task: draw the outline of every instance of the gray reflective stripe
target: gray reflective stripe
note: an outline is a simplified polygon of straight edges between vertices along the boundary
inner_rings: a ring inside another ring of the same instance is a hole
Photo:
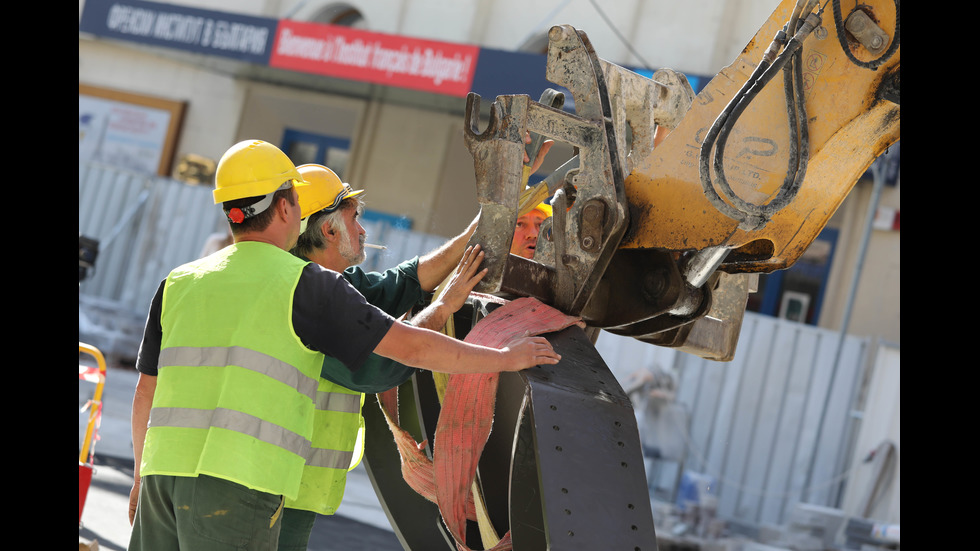
[[[264,374],[297,390],[312,400],[316,400],[317,379],[307,376],[294,366],[269,355],[242,347],[234,346],[230,347],[168,347],[160,351],[159,366],[222,366],[233,365]]]
[[[234,431],[281,448],[307,459],[305,465],[338,469],[348,469],[353,459],[353,452],[311,447],[310,441],[295,433],[277,425],[248,414],[233,410],[222,408],[210,410],[187,408],[170,408],[159,407],[151,409],[149,427],[167,427],[201,429],[216,427]]]
[[[311,447],[310,441],[291,431],[252,415],[231,409],[219,408],[214,410],[185,408],[158,408],[150,410],[150,427],[171,427],[193,429],[205,429],[216,427],[237,432],[286,450],[306,459],[306,465],[331,469],[346,469],[354,458],[354,452]]]
[[[361,394],[351,394],[327,392],[318,392],[316,406],[317,410],[348,413],[360,413]],[[336,469],[348,469],[353,460],[353,452],[321,448],[313,448],[310,457],[307,461],[307,466],[312,466]]]
[[[328,392],[317,392],[316,401],[316,410],[349,413],[359,413],[361,405],[361,398],[360,394],[352,394]]]
[[[168,427],[202,429],[217,427],[237,432],[278,447],[302,457],[309,458],[311,454],[311,444],[309,440],[296,433],[275,424],[245,413],[223,408],[218,408],[213,410],[184,408],[154,407],[150,413],[149,427]]]
[[[317,391],[318,381],[303,374],[300,370],[289,364],[266,354],[242,347],[170,347],[161,350],[159,364],[161,368],[165,366],[219,366],[234,365],[264,374],[294,388],[314,401],[316,410],[331,412],[360,413],[361,395],[342,393]],[[328,449],[312,448],[308,439],[279,426],[242,412],[224,409],[208,410],[184,408],[152,408],[149,426],[164,426],[205,429],[214,426],[238,432],[282,448],[306,458],[306,465],[338,469],[348,469],[353,459],[353,452]]]
[[[313,466],[337,469],[347,469],[351,464],[353,457],[353,452],[346,452],[337,450],[313,448],[311,456],[306,463],[307,466]]]

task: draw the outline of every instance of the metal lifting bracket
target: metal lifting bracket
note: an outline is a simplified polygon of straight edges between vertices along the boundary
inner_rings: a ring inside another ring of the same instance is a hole
[[[603,71],[586,35],[568,26],[557,26],[550,29],[547,79],[570,90],[575,100],[576,115],[532,101],[525,95],[498,96],[491,108],[488,128],[481,133],[476,131],[480,97],[472,92],[467,98],[465,142],[474,158],[479,200],[482,208],[480,223],[470,243],[480,243],[485,253],[484,265],[490,270],[475,291],[486,293],[510,293],[536,297],[570,314],[581,311],[621,238],[627,222],[625,203],[623,159],[617,154],[616,134]],[[554,248],[551,265],[543,264],[536,255],[534,262],[508,254],[517,218],[525,135],[527,131],[571,144],[578,149],[579,167],[568,172],[565,181],[575,187],[576,201],[565,200],[560,189],[554,203]]]
[[[645,155],[653,149],[653,133],[658,123],[673,129],[689,108],[695,95],[684,76],[664,68],[649,79],[597,57],[585,33],[563,24],[550,29],[546,79],[570,91],[574,99],[575,115],[532,100],[526,95],[499,95],[491,106],[489,124],[483,132],[478,131],[480,96],[472,92],[467,98],[464,141],[474,158],[478,200],[481,205],[480,223],[469,244],[480,243],[485,253],[484,266],[490,270],[474,291],[478,293],[532,296],[569,314],[578,315],[585,308],[626,231],[629,219],[624,180],[633,168],[629,151],[634,148]],[[549,194],[553,192],[553,218],[544,224],[541,235],[551,234],[551,240],[540,238],[533,261],[509,254],[521,193],[525,132],[573,145],[578,154],[556,171],[548,181]]]

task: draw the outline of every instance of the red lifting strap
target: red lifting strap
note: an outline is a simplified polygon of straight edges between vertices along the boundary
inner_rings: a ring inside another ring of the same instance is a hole
[[[425,443],[417,444],[412,436],[397,426],[397,388],[378,396],[401,455],[403,475],[407,483],[421,495],[438,505],[444,521],[454,537],[459,551],[468,551],[465,541],[466,519],[476,520],[474,500],[471,490],[476,474],[478,463],[491,430],[499,374],[450,374],[437,426],[432,462],[422,451]],[[508,302],[477,323],[463,341],[500,349],[514,339],[526,335],[532,336],[559,331],[579,322],[578,318],[567,315],[529,296]],[[498,551],[512,550],[509,531],[492,549]]]

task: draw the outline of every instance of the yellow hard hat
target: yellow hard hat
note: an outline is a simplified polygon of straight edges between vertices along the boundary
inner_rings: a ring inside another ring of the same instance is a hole
[[[215,188],[213,195],[215,204],[248,197],[263,196],[275,191],[288,181],[292,180],[293,185],[298,189],[307,184],[291,160],[277,147],[267,142],[259,140],[247,140],[238,143],[229,148],[218,162],[215,177]]]
[[[545,218],[551,217],[553,213],[552,206],[544,202],[543,202],[535,206],[531,211],[536,210],[542,212],[545,216]]]
[[[330,169],[324,166],[316,164],[303,164],[296,169],[309,185],[297,188],[298,197],[302,219],[322,210],[332,211],[337,208],[344,199],[356,196],[364,192],[361,190],[354,191],[348,183],[343,183],[337,175]]]

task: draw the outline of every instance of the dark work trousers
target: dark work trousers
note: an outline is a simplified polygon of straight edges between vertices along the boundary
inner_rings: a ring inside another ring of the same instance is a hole
[[[250,489],[236,483],[209,476],[186,477],[151,475],[142,478],[137,509],[129,547],[129,551],[219,551],[228,550],[277,551],[284,497]]]

